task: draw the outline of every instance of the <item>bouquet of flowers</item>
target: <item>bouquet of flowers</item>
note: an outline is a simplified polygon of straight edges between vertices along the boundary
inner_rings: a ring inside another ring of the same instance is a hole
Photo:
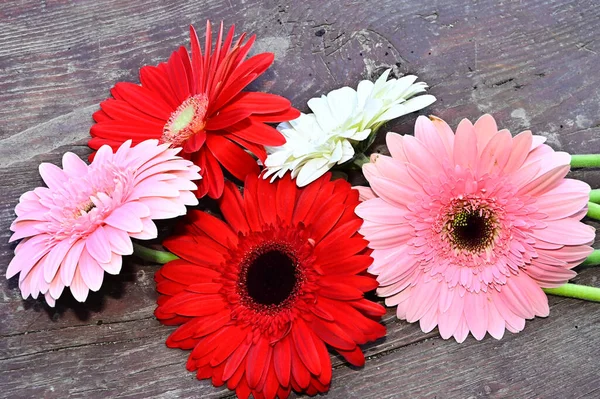
[[[39,169],[46,186],[24,193],[15,209],[11,241],[19,241],[5,277],[17,277],[23,298],[42,296],[53,307],[67,287],[80,303],[102,286],[104,273],[119,274],[124,256],[133,254],[162,265],[155,274],[158,298],[155,316],[162,324],[180,326],[166,339],[166,346],[191,351],[186,368],[217,386],[225,385],[240,398],[287,398],[292,391],[313,395],[329,390],[332,376],[330,349],[356,367],[366,363],[360,345],[386,336],[381,320],[386,308],[364,296],[374,290],[402,321],[418,322],[424,333],[438,327],[441,338],[463,342],[469,334],[481,341],[488,334],[495,339],[524,330],[525,320],[550,315],[546,293],[600,301],[600,289],[568,283],[579,264],[600,264],[600,254],[592,249],[596,231],[581,221],[586,216],[600,220],[600,193],[583,182],[566,177],[571,167],[599,167],[600,155],[571,155],[553,150],[542,137],[527,130],[516,135],[498,127],[492,115],[483,115],[474,123],[464,118],[455,131],[439,117],[418,116],[413,135],[386,134],[387,153],[367,154],[383,124],[425,108],[436,100],[416,76],[391,77],[388,69],[374,81],[361,80],[355,88],[343,87],[307,101],[311,113],[302,113],[280,95],[249,91],[247,86],[267,70],[275,58],[270,52],[247,57],[255,39],[219,28],[214,46],[209,22],[203,47],[194,28],[190,27],[190,51],[180,46],[165,63],[140,68],[140,84],[118,82],[95,114],[89,145],[94,151],[88,164],[72,153],[63,154],[62,168],[44,162]],[[159,236],[154,220],[180,217],[173,234],[161,241],[167,252],[144,247],[137,242]],[[346,179],[348,171],[362,171],[370,186],[352,186]],[[218,214],[196,207],[204,196],[217,203]]]

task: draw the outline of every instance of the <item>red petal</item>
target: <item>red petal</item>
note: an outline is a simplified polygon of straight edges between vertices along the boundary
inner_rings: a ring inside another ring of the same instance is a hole
[[[345,205],[342,201],[342,203],[334,203],[329,206],[322,212],[315,214],[319,216],[317,216],[316,220],[312,225],[312,229],[311,236],[315,241],[316,243],[320,243],[321,239],[334,227],[342,215],[345,209]]]
[[[216,111],[225,105],[250,83],[266,70],[272,63],[274,59],[274,55],[271,53],[263,53],[254,56],[245,61],[235,69],[235,70],[227,79],[227,84],[219,94],[214,106],[210,108],[210,112]]]
[[[224,184],[224,177],[220,165],[212,153],[205,148],[202,148],[193,159],[197,160],[196,164],[201,168],[202,179],[196,181],[199,193],[208,193],[209,197],[216,199],[222,195]],[[200,198],[203,195],[199,195]]]
[[[292,329],[292,337],[295,344],[295,348],[300,358],[309,371],[314,375],[319,375],[321,372],[321,365],[319,361],[319,356],[312,337],[313,334],[302,319],[297,318]]]
[[[315,248],[315,253],[317,256],[320,264],[336,263],[342,260],[354,255],[363,250],[367,247],[368,242],[361,237],[357,236],[346,240],[344,246],[333,247],[329,246],[326,251],[320,248]]]
[[[264,146],[254,143],[250,142],[239,137],[233,134],[222,134],[222,137],[226,138],[232,141],[237,143],[248,150],[257,157],[264,163],[266,159],[267,155]]]
[[[258,176],[254,175],[248,175],[245,180],[243,197],[245,214],[249,225],[249,227],[252,231],[259,230],[262,226],[262,220],[260,216],[259,207],[256,195],[256,192],[258,184]]]
[[[247,335],[248,331],[242,330],[235,327],[228,328],[228,334],[223,336],[218,347],[214,352],[210,364],[213,367],[219,365],[225,361],[243,342]]]
[[[272,184],[267,180],[259,178],[257,183],[257,199],[260,206],[260,210],[263,221],[267,224],[274,224],[277,222],[276,203],[276,191],[277,187],[276,184]]]
[[[246,374],[248,386],[252,389],[256,388],[262,376],[264,369],[269,366],[271,351],[268,340],[261,337],[256,344],[251,347],[247,355]]]
[[[350,351],[338,350],[338,353],[344,357],[348,362],[357,367],[361,367],[365,365],[365,360],[364,355],[361,350],[357,345],[353,350]]]
[[[361,276],[339,275],[331,275],[329,276],[324,276],[319,280],[319,284],[324,287],[329,287],[340,284],[345,285],[349,287],[355,288],[363,292],[367,292],[373,290],[378,287],[378,284],[374,277],[368,276]]]
[[[217,313],[226,308],[226,303],[221,295],[206,295],[191,293],[180,293],[167,301],[162,307],[157,309],[162,314],[166,314],[170,313],[179,315],[192,317],[197,316],[205,316]]]
[[[256,122],[271,123],[275,123],[293,120],[300,116],[300,111],[294,108],[289,108],[288,110],[281,112],[274,113],[270,114],[266,114],[252,115],[251,119]]]
[[[289,385],[291,369],[291,359],[290,338],[286,337],[281,340],[275,344],[274,348],[273,357],[273,363],[278,379],[282,386],[287,386]]]
[[[303,188],[301,190],[294,212],[293,219],[293,223],[297,224],[304,221],[313,205],[318,193],[321,189],[322,183],[325,181],[319,179],[314,182]]]
[[[259,174],[259,168],[255,159],[229,140],[217,135],[209,135],[207,138],[207,146],[219,162],[238,179],[243,180],[248,174]]]
[[[297,189],[294,181],[288,175],[278,181],[276,192],[276,204],[277,214],[284,223],[291,223],[295,206]]]
[[[203,78],[204,74],[204,68],[202,56],[202,52],[200,47],[197,34],[193,26],[190,25],[190,38],[192,58],[191,62],[192,64],[193,75],[193,80],[192,84],[194,89],[192,90],[195,94],[204,92]]]
[[[252,114],[252,109],[248,107],[241,106],[239,107],[227,107],[230,109],[224,110],[226,109],[221,110],[217,115],[212,117],[207,121],[206,128],[208,130],[219,130],[224,129],[237,123],[248,117]]]
[[[107,121],[111,121],[113,119],[112,118],[108,116],[108,114],[101,109],[97,111],[92,115],[93,120],[98,123],[101,122]],[[117,101],[119,100],[114,100],[113,98],[113,101]],[[102,107],[102,102],[101,105]]]
[[[90,130],[90,134],[94,137],[99,137],[112,139],[121,142],[131,139],[141,142],[142,141],[150,139],[159,139],[162,135],[162,128],[160,125],[149,123],[145,125],[132,121],[118,121],[110,120],[94,124]]]
[[[185,290],[192,293],[205,294],[217,294],[222,289],[223,285],[219,283],[200,283],[196,284],[192,284],[187,286]]]
[[[320,383],[326,386],[330,384],[332,375],[332,369],[330,357],[327,349],[324,343],[319,340],[315,340],[315,344],[321,366],[321,372],[318,377]]]
[[[191,220],[194,226],[199,229],[211,238],[216,241],[221,245],[226,248],[233,244],[237,244],[238,240],[237,236],[226,223],[214,216],[205,212],[199,211],[189,212],[189,220]]]
[[[206,131],[202,130],[194,134],[189,138],[185,142],[183,146],[183,151],[186,153],[192,153],[197,152],[203,147],[207,137]]]
[[[243,211],[243,199],[236,185],[231,182],[226,182],[222,197],[220,198],[219,203],[220,208],[223,215],[229,224],[234,230],[235,233],[241,232],[246,234],[249,230],[249,227]]]
[[[386,314],[386,311],[384,307],[377,303],[365,299],[358,301],[351,304],[359,311],[369,317],[375,318],[379,318]]]
[[[214,278],[218,278],[221,274],[217,271],[194,264],[192,264],[184,260],[175,260],[166,264],[160,269],[160,273],[163,277],[182,284],[212,282]]]
[[[266,399],[275,399],[277,392],[279,388],[279,383],[277,377],[275,373],[274,367],[270,366],[272,367],[268,367],[267,374],[264,385],[263,390]],[[284,398],[279,398],[282,399]]]
[[[123,100],[108,99],[99,104],[101,108],[110,118],[108,119],[119,120],[125,122],[132,121],[131,125],[135,125],[134,120],[138,124],[146,124],[146,123],[160,126],[162,128],[166,122],[165,120],[158,119],[142,112],[138,110]],[[95,122],[102,122],[100,121],[94,116]]]
[[[185,323],[172,333],[167,340],[167,346],[172,347],[179,347],[178,342],[188,338],[198,339],[210,334],[218,330],[231,320],[230,312],[229,309],[208,318],[206,317],[201,317],[195,318]]]
[[[223,255],[219,252],[215,252],[214,247],[206,247],[201,245],[197,245],[196,242],[188,237],[177,237],[166,239],[163,244],[165,247],[178,256],[195,264],[211,266],[215,266],[221,263],[224,259]]]
[[[310,326],[313,332],[322,340],[337,350],[352,350],[357,344],[334,322],[327,322],[317,318],[316,318],[311,321]]]
[[[165,102],[167,102],[174,111],[181,103],[177,98],[170,85],[168,76],[163,73],[160,68],[152,66],[145,66],[140,69],[140,80],[143,87],[145,87],[154,92],[161,93]]]
[[[372,256],[366,255],[355,255],[348,258],[341,259],[337,259],[333,260],[333,262],[325,264],[318,264],[325,274],[357,274],[366,271],[368,267],[372,264],[373,260]]]
[[[318,243],[317,247],[325,249],[329,246],[338,246],[339,242],[347,239],[357,234],[357,233],[363,222],[360,218],[354,216],[353,220],[351,220],[343,224],[338,223],[336,227],[332,230]]]
[[[333,282],[330,280],[335,280],[334,276],[329,280],[324,280],[322,279],[317,282],[321,285],[320,295],[329,298],[337,300],[355,300],[363,298],[363,291],[353,286],[352,286],[338,282]]]
[[[254,122],[250,117],[227,128],[226,130],[239,137],[250,142],[267,146],[282,146],[286,141],[283,135],[279,131],[272,127],[261,123]]]
[[[299,387],[304,390],[308,387],[311,379],[310,373],[304,365],[296,350],[294,345],[290,345],[291,353],[291,364],[292,374],[293,378]]]
[[[226,109],[233,108],[237,108],[242,107],[250,109],[252,114],[274,114],[286,112],[291,108],[291,104],[289,100],[281,96],[273,94],[261,92],[242,92],[235,97],[227,107],[221,110],[223,113]]]
[[[113,97],[122,99],[130,104],[138,110],[162,120],[168,120],[173,110],[160,96],[160,94],[154,92],[144,87],[128,82],[118,82],[112,90]]]
[[[237,372],[239,368],[245,369],[243,363],[249,350],[251,346],[252,341],[248,340],[247,342],[243,342],[239,345],[235,351],[227,360],[224,371],[223,379],[227,380],[233,376]]]

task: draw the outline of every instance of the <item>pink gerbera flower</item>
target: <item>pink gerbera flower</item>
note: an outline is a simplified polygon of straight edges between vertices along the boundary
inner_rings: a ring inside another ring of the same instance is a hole
[[[67,152],[63,157],[63,169],[47,162],[40,165],[40,174],[48,187],[39,187],[22,195],[15,209],[18,218],[11,225],[12,235],[9,241],[22,240],[15,249],[15,255],[8,267],[6,274],[8,279],[20,272],[19,285],[24,299],[30,295],[34,298],[43,293],[48,304],[53,307],[65,287],[69,287],[76,300],[84,302],[90,290],[96,291],[100,288],[104,273],[119,274],[123,255],[133,254],[131,238],[150,239],[157,237],[157,229],[152,219],[172,218],[186,213],[186,205],[196,205],[198,201],[192,192],[197,187],[191,180],[200,179],[199,168],[189,161],[176,156],[180,149],[168,149],[169,144],[158,145],[158,140],[148,140],[131,149],[131,141],[125,142],[114,155],[109,145],[102,146],[89,166],[73,153]]]
[[[570,154],[554,151],[543,143],[545,139],[525,131],[513,138],[508,130],[498,130],[493,117],[486,115],[473,124],[467,120],[460,122],[455,135],[445,122],[437,118],[418,117],[414,137],[388,133],[387,143],[391,156],[374,156],[371,163],[364,165],[363,170],[372,190],[362,188],[363,203],[355,210],[365,221],[360,231],[370,242],[374,261],[368,272],[378,275],[379,293],[388,306],[397,306],[397,317],[412,322],[419,321],[422,330],[427,333],[437,326],[443,339],[453,336],[461,343],[470,332],[478,341],[488,333],[499,340],[503,336],[505,328],[512,332],[522,331],[526,319],[549,315],[548,301],[541,287],[559,287],[577,274],[571,269],[583,261],[592,250],[589,245],[595,239],[594,229],[580,222],[585,214],[590,188],[583,182],[564,178],[570,167]]]

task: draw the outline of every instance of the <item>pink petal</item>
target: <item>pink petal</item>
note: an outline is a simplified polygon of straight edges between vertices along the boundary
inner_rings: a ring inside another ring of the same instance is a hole
[[[70,287],[70,289],[75,299],[80,302],[84,302],[88,296],[89,290],[88,286],[85,283],[81,275],[79,268],[78,267],[75,271]]]
[[[149,218],[140,219],[143,227],[141,232],[137,233],[130,233],[130,236],[133,238],[145,240],[152,239],[156,238],[158,234],[157,228],[153,221]]]
[[[15,255],[9,264],[6,273],[6,278],[9,279],[21,272],[20,280],[24,279],[37,262],[45,255],[47,254],[52,247],[49,240],[51,240],[49,235],[42,234],[40,235],[25,239],[18,244],[15,250]]]
[[[486,333],[488,318],[488,307],[487,300],[488,302],[487,294],[482,293],[478,294],[474,293],[467,293],[464,298],[465,302],[464,313],[468,327],[474,337],[478,340],[483,339]]]
[[[537,196],[541,195],[555,187],[556,187],[569,171],[570,167],[569,165],[562,165],[564,166],[559,166],[541,175],[519,189],[516,195],[522,195]]]
[[[536,238],[551,243],[569,245],[587,245],[593,243],[595,236],[595,232],[594,228],[578,221],[569,218],[553,221],[548,221],[545,228],[534,230],[533,229],[531,235]]]
[[[371,221],[375,223],[390,224],[396,224],[407,223],[405,216],[409,213],[407,209],[393,206],[380,198],[376,198],[363,202],[356,207],[355,212],[357,215],[363,219]]]
[[[65,287],[61,280],[59,275],[57,275],[51,283],[50,283],[48,291],[46,294],[46,299],[47,301],[49,295],[54,299],[58,299],[62,293]]]
[[[454,335],[463,317],[464,303],[464,298],[457,294],[453,296],[452,304],[449,308],[448,311],[440,313],[438,323],[438,327],[440,334],[443,339],[447,339]]]
[[[131,255],[133,252],[133,247],[132,242],[128,234],[124,231],[107,225],[103,227],[110,243],[111,252],[121,255]]]
[[[104,263],[100,264],[100,266],[105,272],[113,275],[117,275],[121,271],[122,263],[122,256],[114,253],[112,255],[111,261],[108,263]]]
[[[86,249],[89,254],[99,263],[106,263],[110,261],[111,257],[111,251],[110,242],[108,237],[103,227],[99,225],[94,232],[87,237],[86,244]]]
[[[63,260],[60,269],[60,276],[62,283],[66,286],[70,286],[75,274],[76,268],[80,258],[82,252],[85,246],[85,239],[81,239],[73,243],[69,251]]]
[[[562,219],[573,215],[585,208],[589,200],[589,189],[588,192],[569,193],[568,195],[562,194],[556,194],[552,195],[547,193],[539,197],[536,202],[536,205],[540,211],[548,215],[550,220]]]
[[[372,165],[364,165],[363,170],[367,179],[371,185],[371,187],[376,194],[387,202],[400,207],[408,205],[416,200],[415,193],[414,191],[392,180],[385,178],[373,173],[371,169],[366,167]]]
[[[458,126],[455,137],[454,144],[454,151],[453,156],[455,165],[459,165],[465,169],[475,170],[477,163],[477,157],[478,153],[477,148],[477,140],[474,127],[468,119],[463,119]]]
[[[430,119],[424,116],[419,116],[415,124],[415,138],[421,142],[425,148],[427,148],[439,162],[444,163],[442,162],[446,159],[452,160],[453,152],[448,142],[445,142],[433,123]]]
[[[105,223],[117,229],[121,229],[130,233],[138,233],[142,231],[143,225],[139,217],[130,211],[135,205],[132,206],[130,202],[120,207],[113,210],[111,214],[104,220]]]
[[[359,193],[359,200],[361,201],[365,201],[376,198],[378,197],[376,195],[370,187],[358,186],[354,186],[353,189],[357,190]]]
[[[449,158],[452,159],[453,157],[453,152],[455,136],[453,131],[447,123],[441,119],[435,116],[430,116],[429,118],[436,129],[447,151]]]
[[[82,278],[84,283],[90,290],[94,291],[98,291],[101,286],[103,279],[104,270],[101,268],[96,259],[95,259],[89,254],[87,250],[84,250],[81,255],[81,256],[77,270],[80,274]]]
[[[386,135],[386,142],[388,150],[393,158],[406,163],[407,159],[404,150],[403,140],[402,136],[396,133],[391,133],[391,132]]]
[[[433,306],[423,317],[419,320],[421,330],[425,333],[431,332],[436,326],[437,324],[438,316],[437,312]]]
[[[498,133],[497,125],[495,120],[490,114],[486,114],[482,116],[475,122],[474,127],[476,134],[478,151],[479,155],[481,155],[491,139]]]
[[[514,137],[512,141],[512,150],[510,154],[509,158],[503,171],[508,174],[512,173],[518,170],[523,164],[529,153],[531,149],[532,139],[532,135],[530,131],[525,131]]]
[[[422,279],[416,284],[418,284],[414,290],[414,294],[410,299],[409,305],[407,310],[406,319],[409,322],[415,322],[421,318],[433,307],[433,311],[435,312],[435,308],[434,303],[438,303],[439,291],[439,284],[433,280],[425,284]]]
[[[39,167],[39,172],[42,178],[48,187],[52,189],[59,188],[69,179],[65,174],[62,169],[57,166],[53,164],[47,163],[42,163]]]
[[[66,152],[63,156],[62,162],[64,173],[70,176],[74,177],[85,176],[88,172],[88,166],[80,157],[75,154],[70,152]]]
[[[63,240],[56,244],[49,253],[47,262],[45,263],[44,272],[44,278],[47,283],[51,283],[55,277],[60,266],[67,253],[72,246],[71,240]]]
[[[490,335],[496,339],[500,340],[503,336],[505,331],[505,322],[504,320],[498,311],[493,301],[489,301],[488,306],[488,312],[487,329]]]
[[[508,160],[511,153],[512,141],[512,137],[508,131],[504,130],[491,137],[486,146],[482,151],[479,159],[478,172],[479,176],[490,174],[502,171]]]
[[[469,331],[469,329],[466,320],[462,318],[459,323],[455,332],[454,333],[454,337],[457,342],[460,343],[464,342],[464,341],[468,335]]]

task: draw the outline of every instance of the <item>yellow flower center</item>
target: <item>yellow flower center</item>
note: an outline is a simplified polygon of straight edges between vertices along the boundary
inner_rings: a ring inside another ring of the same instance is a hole
[[[205,119],[208,106],[208,97],[204,94],[200,94],[188,98],[173,112],[164,127],[161,139],[161,143],[168,143],[172,147],[181,147],[186,140],[203,130],[205,126]]]

